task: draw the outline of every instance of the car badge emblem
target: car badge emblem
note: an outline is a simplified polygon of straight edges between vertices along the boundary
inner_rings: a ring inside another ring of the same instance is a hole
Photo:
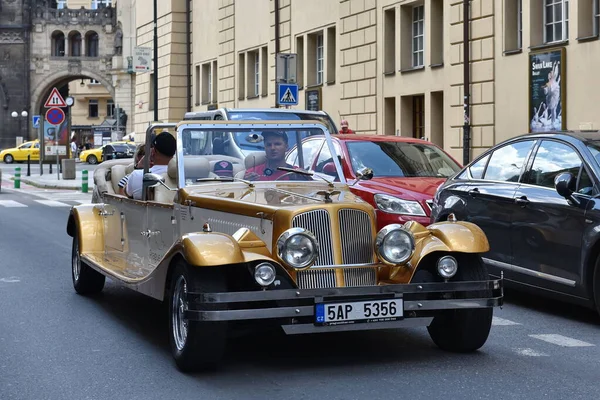
[[[271,168],[266,168],[264,171],[264,175],[267,176],[271,176],[273,174],[273,170],[269,169]]]

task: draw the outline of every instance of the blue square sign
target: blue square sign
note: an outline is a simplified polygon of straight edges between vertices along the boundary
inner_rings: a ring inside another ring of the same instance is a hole
[[[40,119],[40,115],[33,115],[32,118],[32,124],[35,129],[39,128]]]
[[[279,84],[277,92],[278,105],[298,105],[298,84]]]

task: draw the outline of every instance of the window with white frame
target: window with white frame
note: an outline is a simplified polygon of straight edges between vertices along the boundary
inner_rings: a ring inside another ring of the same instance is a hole
[[[67,0],[57,0],[56,3],[56,9],[63,9],[67,8]]]
[[[97,118],[99,115],[98,100],[94,99],[90,99],[88,103],[88,117],[91,118]]]
[[[569,25],[569,0],[545,0],[544,15],[544,42],[549,43],[562,41],[568,39]]]
[[[412,68],[421,67],[424,65],[424,5],[420,5],[413,7],[412,12]]]
[[[523,30],[522,19],[522,0],[518,0],[517,3],[517,44],[519,49],[523,48],[522,47]]]
[[[110,6],[112,6],[112,0],[92,0],[92,5],[91,3],[92,9],[97,9],[104,8]]]
[[[106,105],[106,114],[109,119],[115,115],[115,105],[113,100],[112,99],[108,99]]]
[[[317,85],[323,84],[324,80],[324,34],[320,34],[315,38],[317,39],[316,48],[316,71]]]
[[[260,60],[259,51],[256,51],[254,55],[254,96],[259,96],[260,94]]]
[[[594,35],[598,36],[600,33],[600,0],[594,0],[594,7],[593,11],[594,17]]]

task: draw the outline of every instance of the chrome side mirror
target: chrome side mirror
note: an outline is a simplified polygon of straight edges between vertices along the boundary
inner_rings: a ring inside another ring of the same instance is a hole
[[[149,173],[144,174],[143,179],[143,186],[146,188],[151,187],[155,187],[162,183],[164,183],[164,179],[161,175],[149,172]]]
[[[364,167],[357,171],[357,179],[360,180],[371,180],[373,177],[373,170],[367,167]]]

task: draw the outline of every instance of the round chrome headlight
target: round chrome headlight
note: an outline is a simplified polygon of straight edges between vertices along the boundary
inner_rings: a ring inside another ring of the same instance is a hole
[[[274,281],[276,277],[276,272],[274,266],[268,263],[261,263],[255,267],[254,277],[256,282],[260,285],[265,287],[271,285]]]
[[[439,259],[437,263],[437,267],[438,273],[442,278],[447,279],[451,278],[457,273],[458,265],[457,261],[454,257],[450,256],[444,256]]]
[[[412,256],[415,249],[415,242],[412,233],[408,231],[400,224],[391,224],[381,229],[376,236],[375,247],[378,257],[388,264],[405,264]]]
[[[295,269],[302,269],[310,267],[317,258],[319,251],[319,245],[315,236],[310,232],[302,228],[291,228],[284,232],[279,238],[277,242],[277,249],[279,258],[287,265]]]

